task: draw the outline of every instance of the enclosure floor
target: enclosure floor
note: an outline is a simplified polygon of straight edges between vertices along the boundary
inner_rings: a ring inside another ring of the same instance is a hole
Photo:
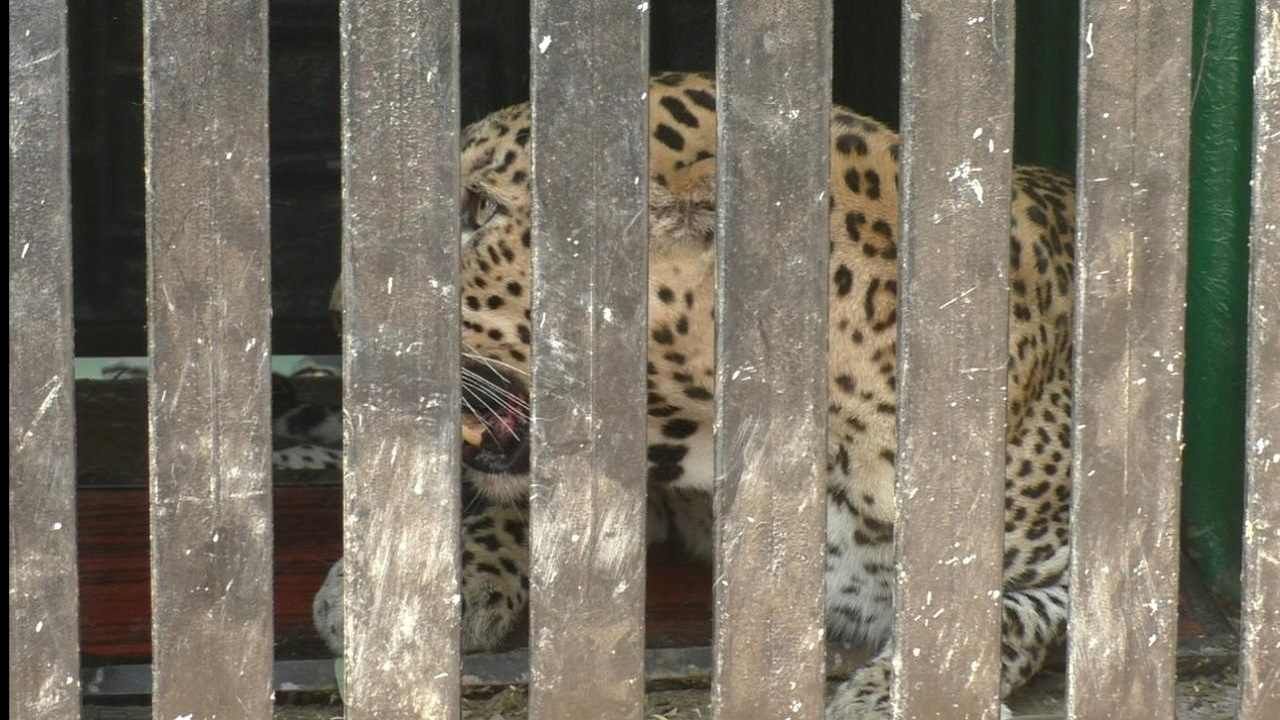
[[[1219,670],[1182,678],[1177,683],[1177,720],[1233,720],[1238,699],[1237,675],[1234,667],[1227,666]],[[1061,720],[1065,717],[1064,704],[1065,675],[1058,673],[1046,673],[1033,685],[1020,691],[1009,702],[1018,720]],[[701,720],[710,718],[708,689],[653,690],[646,695],[647,707],[645,720]],[[463,720],[522,720],[527,717],[526,694],[523,688],[512,687],[486,697],[469,697],[464,700]],[[274,720],[342,720],[342,707],[335,705],[290,705],[277,708]],[[83,715],[84,720],[150,720],[150,709],[142,707],[94,707],[86,706]]]

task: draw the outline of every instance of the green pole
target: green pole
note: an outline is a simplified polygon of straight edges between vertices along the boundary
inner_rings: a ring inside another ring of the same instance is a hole
[[[1193,30],[1193,92],[1189,211],[1190,219],[1186,332],[1183,491],[1183,546],[1195,562],[1208,586],[1226,601],[1239,602],[1243,511],[1246,316],[1250,193],[1251,85],[1255,8],[1253,0],[1195,0]]]

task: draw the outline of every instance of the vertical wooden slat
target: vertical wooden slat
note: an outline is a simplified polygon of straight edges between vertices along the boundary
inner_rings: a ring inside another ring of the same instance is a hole
[[[1186,207],[1190,95],[1190,0],[1144,3],[1116,3],[1086,0],[1081,11],[1080,134],[1077,184],[1079,197],[1075,313],[1075,408],[1073,438],[1073,491],[1068,713],[1071,718],[1174,717],[1174,660],[1177,610],[1180,437],[1186,249]]]
[[[272,610],[269,367],[269,242],[267,95],[267,2],[148,0],[144,6],[144,62],[150,377],[149,396],[150,430],[151,550],[154,678],[153,713],[155,718],[266,718],[271,712]]]
[[[69,720],[79,717],[78,611],[74,498],[74,438],[67,91],[66,10],[64,1],[10,2],[9,59],[9,269],[9,716]]]
[[[999,616],[1002,547],[1008,314],[1008,240],[1012,129],[1013,2],[956,3],[949,0],[911,0],[903,9],[902,167],[898,384],[897,541],[898,575],[895,632],[895,701],[902,718],[996,718],[1000,665]],[[947,612],[939,613],[937,597],[948,597]],[[956,478],[964,478],[965,493],[955,493]],[[937,209],[948,208],[940,222]]]
[[[341,6],[344,218],[343,258],[345,499],[344,505],[347,717],[352,718],[455,718],[459,716],[460,657],[459,533],[459,336],[458,273],[459,221],[458,4],[456,0],[399,0],[395,2],[344,1]]]
[[[717,7],[718,121],[716,492],[717,512],[713,712],[716,718],[819,718],[822,714],[824,682],[824,577],[827,390],[828,200],[832,9],[827,2],[750,3],[722,0]]]
[[[533,398],[531,544],[531,717],[536,719],[639,718],[643,709],[643,633],[646,452],[645,365],[647,302],[647,3],[546,0],[534,3],[531,14],[533,145]]]
[[[1254,86],[1254,131],[1251,236],[1251,260],[1246,459],[1247,489],[1244,562],[1244,593],[1240,685],[1242,693],[1240,720],[1264,720],[1280,717],[1280,282],[1280,70],[1280,0],[1263,0],[1258,2]]]

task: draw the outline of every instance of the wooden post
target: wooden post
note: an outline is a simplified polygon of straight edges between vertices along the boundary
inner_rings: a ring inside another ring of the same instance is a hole
[[[715,467],[717,512],[713,712],[716,718],[820,718],[824,709],[824,599],[826,483],[829,145],[832,21],[830,3],[810,1],[777,3],[718,2],[717,357]]]
[[[459,485],[460,333],[458,282],[459,218],[458,3],[454,0],[397,0],[389,3],[346,0],[341,4],[343,181],[344,479],[344,627],[347,718],[458,718],[460,711],[460,612],[459,547],[461,514]]]
[[[531,719],[641,718],[644,704],[643,644],[646,459],[645,363],[647,334],[648,186],[647,135],[648,3],[543,0],[533,3],[531,34],[533,136],[533,291],[531,563]]]
[[[149,381],[152,611],[154,676],[153,715],[157,718],[269,718],[272,705],[272,571],[270,393],[267,2],[147,0],[144,5],[144,62],[150,377]]]
[[[78,605],[76,562],[75,479],[71,236],[67,97],[66,6],[62,0],[10,2],[9,203],[9,717],[70,720],[80,717]]]
[[[1174,717],[1174,661],[1177,621],[1179,499],[1190,94],[1191,0],[1123,4],[1086,0],[1082,5],[1076,270],[1072,544],[1068,700],[1069,718]]]
[[[902,203],[899,291],[897,522],[896,532],[898,565],[895,632],[895,703],[902,718],[996,718],[1001,659],[999,639],[1004,519],[1006,386],[1008,347],[1008,246],[1012,132],[1013,4],[915,0],[903,6]],[[939,614],[938,597],[949,598],[947,612]],[[958,478],[965,492],[956,493]]]
[[[1257,43],[1254,82],[1254,120],[1249,337],[1246,461],[1247,497],[1245,536],[1240,720],[1264,720],[1280,716],[1280,291],[1276,282],[1280,275],[1280,144],[1280,1],[1262,0],[1257,4]]]

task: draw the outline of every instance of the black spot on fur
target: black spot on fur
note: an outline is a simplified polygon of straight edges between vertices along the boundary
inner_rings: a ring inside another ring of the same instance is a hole
[[[836,145],[838,150],[843,154],[847,155],[853,152],[860,156],[865,156],[868,151],[867,145],[862,136],[855,133],[847,133],[839,136]]]
[[[843,297],[849,294],[852,288],[852,284],[853,280],[851,270],[845,265],[841,263],[835,272],[833,278],[836,285],[836,289],[838,296]]]
[[[666,483],[677,481],[683,474],[684,470],[682,466],[674,464],[651,465],[648,471],[648,478],[649,482]]]
[[[685,395],[692,399],[709,401],[713,398],[713,394],[706,389],[699,386],[691,386],[684,389]]]
[[[683,418],[674,418],[666,422],[662,427],[662,435],[675,439],[684,439],[696,433],[700,425],[697,422]]]
[[[698,89],[685,89],[684,95],[697,105],[706,109],[714,112],[716,108],[715,98],[711,93]]]
[[[692,114],[681,100],[673,96],[664,96],[659,102],[671,115],[674,120],[686,126],[693,128],[699,127],[699,122],[696,116]]]
[[[660,123],[652,135],[661,143],[678,152],[684,148],[685,142],[683,136],[666,124]]]
[[[880,185],[880,178],[877,172],[873,170],[868,170],[863,174],[866,181],[866,194],[868,198],[874,200],[879,198],[881,194]]]
[[[843,177],[850,191],[856,194],[861,194],[861,178],[856,168],[848,169]]]

